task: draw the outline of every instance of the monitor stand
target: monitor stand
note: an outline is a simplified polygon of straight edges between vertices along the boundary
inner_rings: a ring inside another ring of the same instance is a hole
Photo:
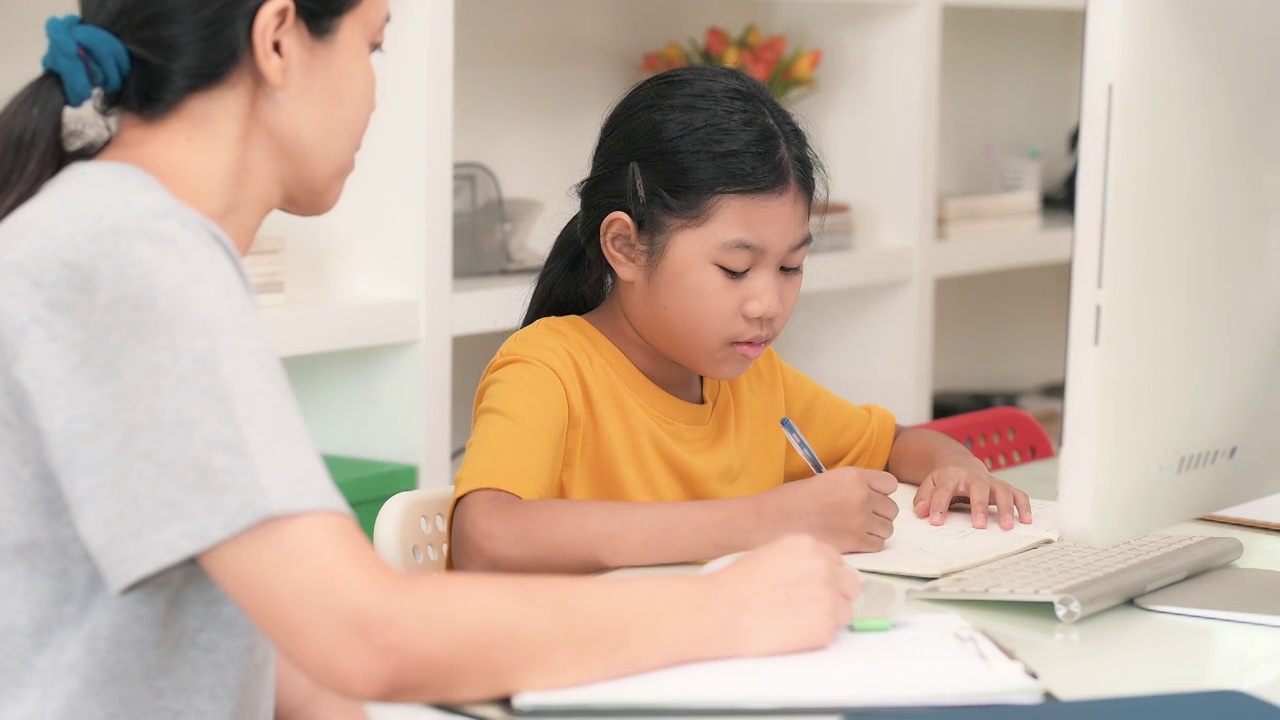
[[[1134,604],[1147,610],[1192,616],[1280,627],[1280,571],[1252,568],[1228,567],[1202,573],[1177,583],[1134,598]]]

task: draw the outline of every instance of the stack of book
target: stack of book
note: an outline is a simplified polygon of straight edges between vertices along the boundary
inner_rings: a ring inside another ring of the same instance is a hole
[[[1043,208],[1040,194],[1032,190],[1015,191],[986,194],[945,197],[941,201],[938,214],[940,239],[988,238],[1015,235],[1029,235],[1041,230],[1043,223]]]
[[[259,306],[265,307],[283,304],[285,300],[284,238],[278,236],[258,236],[246,255],[242,258],[242,262],[253,288]]]
[[[835,202],[813,207],[810,218],[810,231],[813,237],[813,251],[818,252],[822,251],[845,250],[852,248],[854,240],[854,224],[851,206],[847,204]]]

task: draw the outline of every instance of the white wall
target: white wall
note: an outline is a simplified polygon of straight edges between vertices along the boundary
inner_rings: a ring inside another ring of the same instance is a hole
[[[1011,150],[1026,150],[1036,145],[1043,150],[1045,183],[1055,187],[1069,169],[1067,150],[1068,133],[1078,120],[1083,47],[1083,13],[1030,10],[947,8],[944,13],[942,50],[939,191],[943,194],[987,191],[990,175],[982,151],[984,143],[992,142]]]
[[[532,198],[545,203],[545,210],[529,241],[535,247],[546,249],[577,208],[568,190],[588,172],[591,150],[607,110],[633,84],[644,77],[638,68],[643,54],[671,40],[683,41],[712,23],[744,23],[753,16],[754,3],[719,0],[692,3],[666,0],[638,4],[630,0],[463,0],[457,3],[457,37],[454,153],[458,161],[481,161],[497,173],[505,196]]]
[[[1071,167],[1067,136],[1078,120],[1083,37],[1082,13],[1038,10],[947,8],[943,16],[940,86],[938,194],[990,192],[991,169],[982,152],[986,142],[1011,151],[1040,147],[1044,158],[1043,185],[1056,190]],[[937,285],[933,382],[936,390],[1007,390],[1061,381],[1064,374],[1069,268],[1064,265],[940,281]]]
[[[585,175],[594,142],[606,111],[643,75],[638,69],[642,54],[672,40],[701,39],[708,25],[720,25],[735,33],[751,20],[768,32],[785,32],[793,43],[822,48],[825,54],[816,91],[793,106],[812,132],[830,170],[833,196],[858,203],[860,235],[867,243],[900,242],[915,229],[911,192],[919,187],[912,160],[921,151],[909,132],[900,132],[904,105],[911,104],[914,87],[901,81],[904,68],[919,60],[911,53],[913,18],[909,8],[854,4],[745,2],[741,0],[654,0],[640,4],[627,0],[469,0],[458,3],[457,87],[455,155],[458,160],[474,160],[490,165],[500,177],[505,195],[541,199],[547,208],[532,241],[540,247],[547,247],[577,207],[568,190]]]
[[[452,131],[447,99],[452,94],[452,3],[392,0],[393,20],[387,29],[386,54],[374,56],[378,79],[378,105],[339,206],[323,218],[299,219],[277,214],[268,218],[265,231],[286,233],[290,265],[288,294],[329,299],[383,297],[418,299],[422,302],[422,339],[418,344],[292,359],[286,363],[309,425],[323,450],[421,464],[423,486],[448,483],[449,299],[451,288],[451,161],[447,139]]]
[[[1064,266],[1014,271],[940,281],[937,290],[937,318],[935,387],[939,390],[1014,390],[1034,387],[1064,379],[1070,269]]]
[[[0,101],[5,103],[26,84],[41,74],[41,60],[48,45],[43,25],[48,17],[78,12],[78,2],[74,0],[0,0],[0,46],[3,50],[4,61],[0,63]]]

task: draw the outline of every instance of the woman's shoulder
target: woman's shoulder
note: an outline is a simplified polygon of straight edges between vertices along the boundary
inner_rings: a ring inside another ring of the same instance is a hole
[[[20,256],[27,261],[35,261],[44,256],[72,254],[79,257],[104,254],[118,259],[137,251],[151,257],[190,249],[184,238],[207,246],[210,238],[223,239],[217,227],[171,195],[160,182],[140,168],[116,162],[84,161],[71,164],[50,180],[26,203],[0,223],[0,247],[9,261]]]
[[[235,249],[218,227],[168,193],[160,183],[133,166],[92,161],[74,163],[46,184],[36,196],[0,223],[0,301],[21,297],[26,304],[76,302],[120,302],[174,316],[195,314],[206,319],[248,303],[227,303],[227,297],[249,297],[250,288],[239,266]]]

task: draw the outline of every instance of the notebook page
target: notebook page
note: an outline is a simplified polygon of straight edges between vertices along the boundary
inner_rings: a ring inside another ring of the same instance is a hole
[[[894,628],[885,632],[841,633],[830,647],[820,651],[762,658],[734,659],[691,664],[565,689],[522,693],[512,697],[512,705],[521,712],[584,710],[783,710],[1033,703],[1043,699],[1043,687],[1019,662],[1013,660],[956,614],[943,613],[897,617]]]
[[[1014,529],[1007,531],[999,527],[994,508],[990,511],[988,527],[983,529],[972,528],[972,514],[968,509],[952,510],[942,526],[933,526],[927,520],[916,516],[912,503],[916,490],[914,486],[902,485],[891,496],[899,506],[900,512],[894,523],[894,532],[883,550],[875,553],[858,553],[844,555],[847,566],[866,571],[926,578],[935,578],[1018,553],[1034,546],[1055,541],[1059,538],[1056,502],[1031,500],[1033,524],[1016,523]]]
[[[1274,495],[1231,507],[1206,516],[1210,519],[1226,522],[1270,529],[1280,529],[1280,495]]]

